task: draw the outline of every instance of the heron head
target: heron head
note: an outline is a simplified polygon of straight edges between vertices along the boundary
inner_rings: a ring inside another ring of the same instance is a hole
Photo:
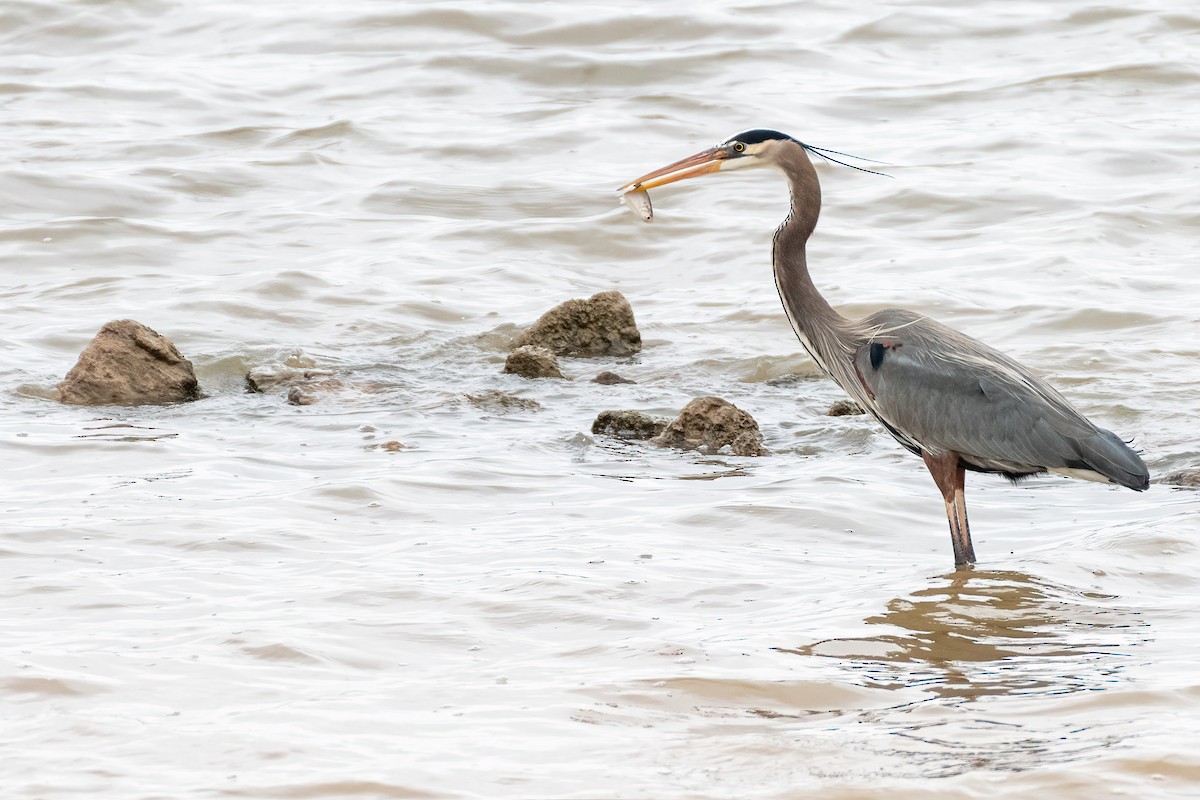
[[[710,148],[654,171],[622,186],[619,192],[646,190],[681,180],[719,171],[754,167],[773,166],[782,153],[791,145],[803,150],[805,146],[790,136],[774,130],[755,129],[742,132]]]
[[[726,162],[720,169],[735,169],[751,167],[770,166],[791,145],[803,150],[804,145],[792,137],[778,131],[765,129],[756,129],[741,132],[721,143],[717,148],[728,153]]]

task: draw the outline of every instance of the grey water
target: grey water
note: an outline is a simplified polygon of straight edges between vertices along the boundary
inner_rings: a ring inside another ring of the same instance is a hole
[[[716,2],[198,3],[21,0],[0,8],[0,299],[1,495],[0,771],[8,798],[397,797],[757,798],[1182,796],[1198,791],[1200,494],[1157,484],[1145,494],[1054,477],[1018,485],[973,475],[969,491],[979,568],[953,574],[943,506],[923,466],[866,418],[823,415],[841,394],[802,352],[779,305],[770,273],[770,233],[787,211],[786,186],[767,172],[720,176],[654,191],[656,221],[647,226],[616,203],[620,184],[748,127],[775,127],[812,143],[888,162],[888,179],[822,163],[824,215],[808,251],[814,278],[834,306],[852,315],[895,305],[923,312],[1006,351],[1046,377],[1096,422],[1134,440],[1156,477],[1200,462],[1194,429],[1200,354],[1196,114],[1200,17],[1191,3]],[[52,390],[101,324],[132,317],[167,335],[196,366],[204,398],[182,406],[86,409],[55,404]],[[569,381],[529,381],[499,372],[514,336],[555,303],[612,288],[630,299],[647,346],[630,359],[563,359]],[[758,419],[771,455],[751,459],[665,450],[589,434],[598,411],[628,407],[666,416],[708,393],[736,403]],[[246,370],[276,363],[330,370],[340,384],[308,407],[245,391]],[[494,389],[537,404],[529,409],[470,401]],[[607,368],[638,382],[604,387],[589,380]]]

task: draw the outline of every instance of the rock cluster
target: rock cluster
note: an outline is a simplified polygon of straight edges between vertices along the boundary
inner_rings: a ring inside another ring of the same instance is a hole
[[[84,405],[131,405],[178,402],[197,399],[199,389],[192,365],[165,337],[133,320],[118,320],[105,324],[58,387],[60,402]],[[529,378],[564,378],[555,354],[576,357],[625,357],[641,350],[641,337],[628,302],[619,292],[609,290],[585,300],[570,300],[548,311],[517,340],[503,371]],[[726,447],[735,455],[765,455],[761,433],[752,416],[717,397],[700,397],[689,403],[673,421],[632,410],[603,411],[592,424],[592,433],[647,441],[660,446],[716,452]],[[283,393],[293,405],[312,405],[323,392],[344,388],[344,383],[331,371],[291,363],[257,366],[245,375],[247,391],[258,393]],[[475,407],[499,414],[542,410],[537,401],[494,390],[464,396]],[[591,381],[606,385],[635,382],[605,370]],[[392,452],[405,446],[395,440],[378,446]]]
[[[613,410],[601,412],[592,424],[591,432],[627,439],[648,440],[654,445],[715,453],[728,446],[733,455],[756,456],[770,454],[762,445],[762,437],[756,422],[749,414],[724,400],[711,396],[694,399],[672,421],[633,410]]]
[[[134,405],[174,403],[195,400],[199,395],[199,387],[192,365],[166,337],[134,320],[116,320],[105,324],[81,354],[77,362],[58,385],[58,398],[62,403],[77,405]]]

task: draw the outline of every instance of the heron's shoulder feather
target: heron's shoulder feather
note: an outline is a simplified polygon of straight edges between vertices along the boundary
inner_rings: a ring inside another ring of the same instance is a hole
[[[925,381],[940,389],[989,396],[998,402],[1003,396],[1036,398],[1054,407],[1062,406],[1076,413],[1059,393],[1036,373],[1007,355],[972,337],[926,316],[899,309],[886,309],[862,319],[865,337],[854,358],[871,368],[867,378],[876,374],[883,380]]]

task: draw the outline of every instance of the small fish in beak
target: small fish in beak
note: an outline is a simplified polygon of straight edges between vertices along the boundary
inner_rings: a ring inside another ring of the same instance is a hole
[[[647,191],[635,187],[631,187],[620,194],[621,202],[634,214],[646,222],[651,222],[653,218],[653,208]]]

